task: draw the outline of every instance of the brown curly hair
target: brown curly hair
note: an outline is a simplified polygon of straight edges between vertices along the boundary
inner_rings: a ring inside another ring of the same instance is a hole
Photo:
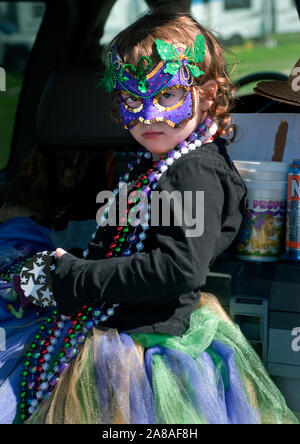
[[[229,113],[232,108],[234,99],[234,94],[236,89],[231,82],[227,71],[227,67],[224,50],[210,31],[199,23],[190,14],[169,9],[161,9],[147,13],[139,18],[138,20],[121,32],[113,39],[108,48],[117,47],[125,62],[130,63],[136,66],[140,56],[146,56],[150,57],[154,66],[161,61],[160,57],[155,48],[155,39],[158,38],[172,44],[179,43],[189,46],[194,42],[199,33],[205,38],[205,60],[197,65],[205,74],[200,77],[196,78],[194,84],[202,97],[210,100],[211,96],[208,90],[200,87],[207,81],[213,79],[217,82],[218,89],[216,96],[213,100],[213,104],[208,111],[208,115],[218,120],[219,124],[219,129],[216,135],[223,136],[231,133],[230,141],[234,141],[236,134],[236,128],[232,121]],[[112,118],[116,119],[117,106],[115,105],[111,111]]]

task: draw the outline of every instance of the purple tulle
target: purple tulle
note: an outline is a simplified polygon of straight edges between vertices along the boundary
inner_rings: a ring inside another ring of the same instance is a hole
[[[5,300],[0,297],[0,392],[0,424],[9,424],[13,422],[17,412],[17,406],[19,402],[21,389],[20,390],[21,373],[24,369],[24,361],[26,346],[34,340],[34,335],[40,331],[40,325],[45,322],[46,317],[51,315],[51,311],[45,311],[43,316],[37,314],[36,310],[29,310],[24,313],[24,317],[20,319],[15,318],[7,309]],[[62,335],[55,347],[55,354],[59,349],[63,342],[64,336],[70,326],[71,321],[67,321],[62,331]]]
[[[254,410],[248,402],[242,383],[239,372],[234,359],[234,350],[219,341],[212,341],[212,348],[225,360],[228,377],[228,388],[225,394],[225,399],[228,417],[231,424],[260,424],[259,416],[259,412]]]
[[[118,341],[116,336],[103,335],[97,355],[95,369],[96,377],[101,408],[101,423],[110,423],[111,419],[111,414],[110,403],[113,395],[114,402],[118,404],[120,410],[124,417],[129,423],[136,424],[155,424],[155,410],[153,393],[147,376],[136,355],[133,339],[128,334],[120,333]],[[119,383],[124,379],[119,374],[124,372],[128,372],[129,376],[130,417],[128,419],[126,397]],[[131,375],[129,364],[134,364],[136,370],[138,368],[139,378],[134,379]],[[132,359],[127,359],[130,354]]]

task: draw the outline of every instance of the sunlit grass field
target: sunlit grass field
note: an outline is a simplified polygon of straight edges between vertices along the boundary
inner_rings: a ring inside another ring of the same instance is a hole
[[[242,47],[233,47],[229,48],[234,54],[237,60],[237,64],[235,67],[235,58],[229,54],[227,56],[227,61],[230,68],[236,68],[231,77],[233,81],[252,73],[270,71],[289,75],[300,56],[300,33],[293,33],[291,34],[277,35],[273,37],[274,42],[277,42],[277,46],[267,48],[263,45],[255,44],[251,41],[246,42]],[[243,94],[253,90],[254,84],[241,88],[240,94]]]
[[[234,81],[248,74],[265,71],[270,71],[283,73],[289,75],[293,67],[300,56],[300,42],[298,33],[278,35],[273,36],[273,41],[278,43],[272,47],[266,47],[248,40],[243,46],[227,48],[231,51],[226,53],[227,61],[229,68],[229,72],[233,71],[231,77]],[[0,91],[0,169],[4,169],[7,164],[11,145],[14,122],[22,82],[22,78],[6,73],[6,92]],[[241,88],[239,94],[243,94],[253,90],[254,84]]]

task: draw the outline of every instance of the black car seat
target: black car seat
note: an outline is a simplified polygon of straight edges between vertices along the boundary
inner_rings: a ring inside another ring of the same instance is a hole
[[[123,130],[119,124],[113,122],[109,114],[109,110],[112,104],[112,100],[102,88],[96,86],[104,71],[103,66],[100,62],[96,67],[93,63],[74,67],[66,64],[58,68],[49,78],[43,91],[38,108],[36,127],[37,142],[38,148],[45,161],[46,169],[43,173],[47,177],[49,190],[46,215],[50,216],[54,214],[58,219],[64,214],[62,219],[65,223],[67,219],[83,220],[96,217],[96,196],[99,191],[114,187],[120,174],[126,170],[128,162],[134,155],[137,148],[137,144],[127,131]]]

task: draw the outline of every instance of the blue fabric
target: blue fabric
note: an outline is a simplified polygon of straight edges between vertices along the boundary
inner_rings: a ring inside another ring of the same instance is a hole
[[[29,218],[23,217],[15,217],[3,222],[0,226],[0,248],[12,246],[17,247],[20,245],[29,244],[37,252],[47,250],[55,250],[55,247],[49,238],[50,230],[38,224]]]
[[[39,332],[41,324],[45,323],[47,316],[51,315],[51,309],[44,312],[42,316],[38,315],[36,311],[30,310],[24,312],[24,317],[20,319],[15,318],[6,308],[6,301],[0,297],[0,391],[0,424],[7,424],[12,423],[17,412],[17,406],[19,401],[20,391],[21,373],[24,369],[23,365],[24,361],[25,347],[34,340],[34,335]],[[67,331],[71,324],[71,321],[66,321],[62,334],[55,347],[55,354],[59,351]]]
[[[23,319],[16,319],[6,308],[6,301],[0,297],[0,314],[1,336],[0,361],[0,424],[12,423],[16,414],[16,410],[20,391],[21,372],[23,368],[23,349],[25,344],[30,342],[35,332],[39,330],[40,320],[38,320],[36,312],[31,311],[27,311]]]
[[[15,418],[20,391],[21,371],[22,373],[24,358],[24,346],[32,341],[35,333],[39,331],[41,323],[44,322],[47,311],[44,316],[39,316],[36,311],[31,310],[25,311],[22,319],[18,319],[11,314],[7,309],[8,300],[0,295],[0,424],[12,423]],[[25,251],[24,246],[30,248],[32,254],[39,251],[52,250],[56,249],[48,237],[50,230],[39,225],[29,218],[23,217],[16,217],[3,222],[0,226],[0,255],[0,261],[2,268],[15,262],[18,253],[22,255]]]

